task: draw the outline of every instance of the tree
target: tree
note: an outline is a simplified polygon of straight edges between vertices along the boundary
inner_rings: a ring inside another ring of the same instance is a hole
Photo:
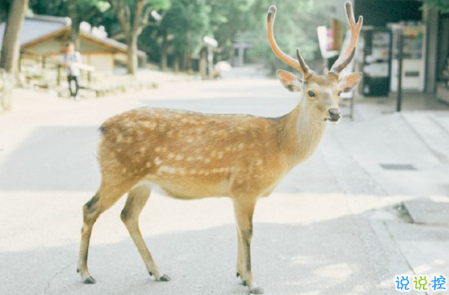
[[[170,6],[168,0],[110,0],[110,1],[116,13],[118,21],[120,24],[125,36],[126,44],[128,45],[127,52],[127,70],[129,74],[136,74],[138,64],[137,59],[137,50],[138,52],[137,44],[138,38],[144,28],[150,24],[149,20],[151,12],[154,10],[166,9]]]
[[[166,54],[168,45],[168,36],[172,36],[171,45],[174,56],[174,66],[176,72],[181,68],[181,62],[184,61],[188,64],[191,57],[191,53],[202,43],[202,39],[206,34],[210,32],[209,27],[209,19],[210,7],[207,5],[205,0],[175,0],[172,4],[162,21],[159,28],[163,33],[162,52],[162,59],[165,59],[164,54]],[[190,71],[190,65],[186,66]]]
[[[254,4],[255,0],[230,0],[226,1],[208,0],[209,4],[211,7],[210,27],[221,49],[221,55],[222,59],[229,60],[231,59],[234,53],[234,42],[239,33],[247,31],[251,29],[251,25],[254,21],[255,17],[251,13],[251,8]]]
[[[103,13],[110,8],[110,3],[100,0],[67,0],[67,13],[72,22],[71,27],[70,40],[74,43],[76,48],[79,48],[79,40],[80,26],[81,22],[86,21],[90,21],[98,12]]]
[[[20,52],[20,43],[19,36],[27,7],[28,7],[28,0],[16,0],[11,3],[11,7],[9,13],[4,36],[1,54],[0,63],[0,68],[4,68],[8,73],[15,74],[17,71],[18,63]]]
[[[440,11],[440,13],[449,13],[449,1],[445,0],[424,0],[424,7],[427,8],[434,8]]]

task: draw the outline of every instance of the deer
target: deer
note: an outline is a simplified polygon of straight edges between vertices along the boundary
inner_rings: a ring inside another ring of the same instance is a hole
[[[139,217],[150,196],[152,188],[155,184],[168,196],[179,199],[189,200],[213,197],[228,197],[232,201],[236,222],[238,247],[236,274],[252,294],[261,294],[265,291],[255,281],[252,274],[250,247],[253,231],[253,215],[256,203],[260,197],[268,197],[282,178],[294,167],[309,158],[317,148],[329,122],[334,123],[340,121],[339,97],[341,93],[351,91],[362,79],[362,73],[352,73],[344,77],[339,77],[340,72],[353,60],[357,40],[363,21],[362,15],[355,23],[351,2],[346,2],[345,6],[351,34],[351,41],[345,51],[341,54],[328,73],[320,75],[309,69],[298,49],[296,51],[297,59],[292,58],[281,50],[275,41],[273,29],[276,10],[275,6],[270,6],[267,16],[267,37],[274,54],[282,61],[300,72],[301,78],[285,70],[278,70],[278,76],[283,86],[292,92],[301,92],[302,99],[292,111],[283,116],[271,118],[246,115],[212,114],[146,107],[130,110],[107,119],[100,127],[100,141],[97,154],[101,175],[101,182],[98,191],[83,207],[83,221],[78,266],[81,279],[85,284],[95,284],[95,280],[89,273],[87,264],[89,244],[94,224],[100,215],[108,209],[128,192],[128,197],[120,216],[142,258],[149,275],[157,281],[170,281],[170,277],[159,270],[139,230]]]

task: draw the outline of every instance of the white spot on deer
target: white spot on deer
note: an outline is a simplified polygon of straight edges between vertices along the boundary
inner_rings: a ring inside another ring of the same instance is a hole
[[[163,149],[161,147],[157,147],[153,150],[156,152],[159,152]]]
[[[193,143],[194,142],[194,138],[193,137],[189,137],[189,139],[188,137],[186,141],[189,143]]]
[[[259,166],[263,164],[263,160],[261,159],[260,159],[256,161],[255,165]]]
[[[146,167],[148,168],[152,166],[151,162],[147,161],[149,162],[146,162]]]
[[[179,161],[183,159],[185,157],[181,154],[176,155],[176,158],[175,159]]]
[[[189,156],[188,158],[187,156],[187,161],[190,162],[194,160],[195,159],[191,156]]]
[[[218,151],[218,157],[217,155],[218,159],[222,159],[224,155],[224,152],[220,151],[219,153]]]
[[[238,150],[241,151],[244,149],[244,143],[240,143],[238,146]]]
[[[206,163],[210,163],[211,161],[211,159],[209,158],[205,158],[204,161]]]
[[[175,154],[173,153],[169,153],[168,156],[169,159],[173,159],[175,156]]]
[[[193,175],[197,173],[197,170],[195,169],[191,169],[190,171],[190,175],[191,174]]]
[[[154,163],[157,165],[160,165],[164,162],[159,158],[161,157],[157,157],[154,159]]]
[[[162,165],[164,166],[162,166],[158,169],[158,173],[161,172],[165,172],[169,174],[176,174],[177,170],[176,168],[168,166]]]

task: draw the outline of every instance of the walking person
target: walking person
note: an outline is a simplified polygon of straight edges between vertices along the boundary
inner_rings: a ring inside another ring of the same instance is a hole
[[[62,66],[66,68],[69,89],[71,97],[76,101],[79,101],[78,90],[79,92],[79,80],[81,61],[81,56],[79,52],[75,50],[75,46],[73,42],[68,42],[65,47],[65,52],[62,58]],[[73,91],[72,87],[72,82],[74,82],[75,88]]]

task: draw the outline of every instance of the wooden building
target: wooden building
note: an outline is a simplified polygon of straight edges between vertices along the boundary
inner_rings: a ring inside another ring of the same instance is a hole
[[[30,66],[33,62],[38,60],[43,67],[50,64],[54,64],[59,62],[62,54],[62,50],[69,37],[71,29],[71,20],[67,17],[60,17],[36,15],[34,16],[25,18],[20,35],[21,55],[21,66]],[[81,26],[80,35],[80,46],[76,50],[80,52],[84,63],[95,67],[96,72],[114,72],[120,64],[124,64],[127,58],[126,55],[127,45],[112,39],[106,37],[106,34],[93,30],[87,24],[87,30]],[[0,49],[2,44],[5,27],[5,22],[0,25]],[[145,63],[146,57],[144,52],[138,51],[139,64]]]

